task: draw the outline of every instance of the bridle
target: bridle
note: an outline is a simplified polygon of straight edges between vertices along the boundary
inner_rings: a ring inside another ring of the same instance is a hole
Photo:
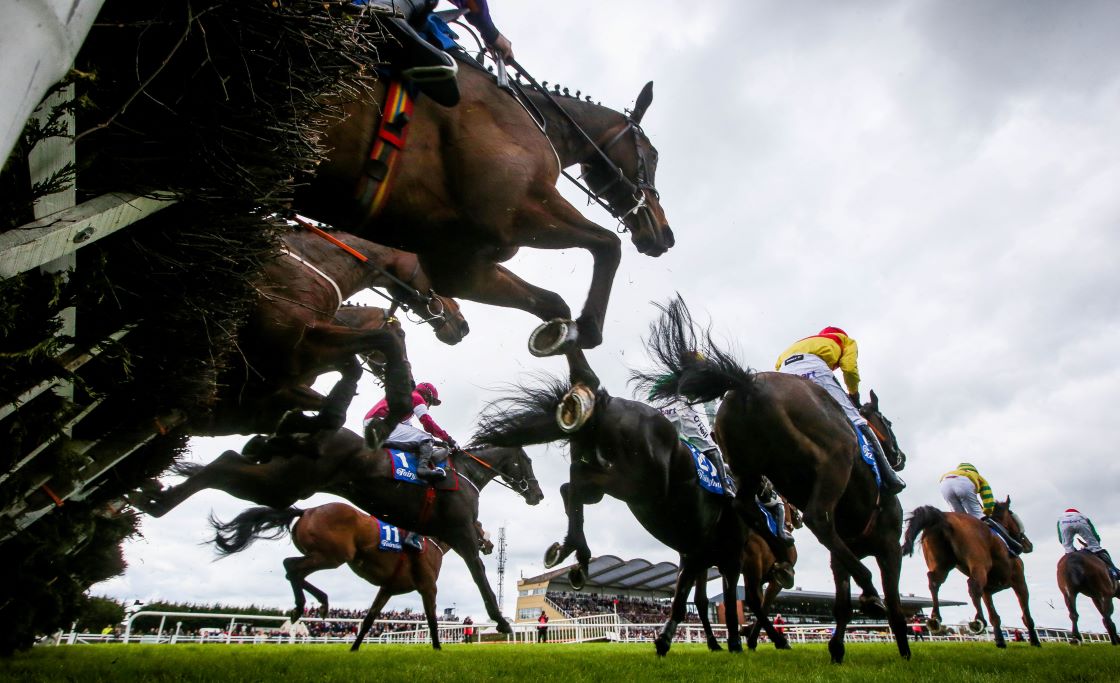
[[[902,461],[902,452],[898,445],[897,439],[893,431],[893,426],[891,421],[880,412],[865,408],[861,406],[859,410],[860,414],[865,418],[869,415],[874,415],[881,421],[887,430],[885,435],[872,421],[868,420],[867,423],[881,444],[890,449],[889,455],[893,461],[892,466],[898,466]]]
[[[530,482],[534,482],[539,481],[534,477],[524,477],[516,478],[496,468],[464,448],[459,451],[480,465],[498,475],[498,481],[499,485],[503,486],[525,498],[530,488]],[[520,470],[520,463],[515,464]]]
[[[628,116],[625,126],[602,145],[596,145],[601,153],[601,159],[605,160],[606,171],[612,177],[599,187],[592,187],[590,178],[594,170],[583,173],[581,177],[587,180],[587,190],[619,223],[618,232],[627,232],[626,219],[632,216],[637,216],[639,220],[647,219],[653,221],[652,211],[646,198],[650,196],[659,201],[660,195],[653,183],[649,180],[651,167],[647,147],[640,144],[645,135],[640,125]],[[609,157],[606,153],[629,133],[639,162],[635,179],[631,181]],[[629,208],[616,207],[616,203],[607,198],[604,204],[603,200],[617,185],[622,187],[626,197],[632,202]]]

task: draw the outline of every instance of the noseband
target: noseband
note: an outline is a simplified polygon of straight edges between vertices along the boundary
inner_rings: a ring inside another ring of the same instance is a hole
[[[589,181],[588,186],[595,199],[604,204],[603,198],[617,185],[621,185],[632,204],[629,208],[617,208],[617,202],[606,198],[605,204],[608,211],[619,223],[618,233],[630,231],[624,220],[635,215],[639,221],[647,221],[651,226],[655,221],[646,197],[650,195],[659,200],[660,194],[649,180],[649,165],[648,154],[640,143],[644,133],[639,124],[627,117],[627,125],[605,143],[599,147],[604,164],[612,177],[604,184],[598,187],[591,187]],[[628,179],[619,167],[607,157],[606,152],[628,134],[630,134],[638,161],[638,166],[635,182]]]

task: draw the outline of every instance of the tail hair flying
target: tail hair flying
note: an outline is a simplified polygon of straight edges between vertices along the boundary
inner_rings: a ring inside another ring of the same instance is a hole
[[[216,532],[213,541],[219,556],[227,556],[242,551],[259,538],[274,540],[280,538],[288,533],[291,522],[301,516],[304,511],[293,506],[283,510],[262,506],[247,509],[228,523],[223,523],[211,514],[208,520]]]
[[[475,444],[512,447],[568,440],[572,435],[561,430],[556,421],[556,407],[564,396],[571,388],[567,382],[556,377],[542,374],[537,376],[536,385],[512,385],[507,387],[512,393],[487,404],[479,417],[479,425],[472,439]]]

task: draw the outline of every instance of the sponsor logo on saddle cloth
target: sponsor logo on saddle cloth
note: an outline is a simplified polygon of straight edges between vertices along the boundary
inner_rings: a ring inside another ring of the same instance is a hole
[[[767,508],[756,498],[755,502],[758,508],[761,512],[766,521],[768,528],[772,535],[778,536],[778,525],[776,520]]]
[[[417,454],[405,451],[389,448],[384,448],[385,453],[389,456],[392,469],[392,479],[425,487],[432,485],[417,475],[418,458]],[[449,459],[438,464],[448,473],[446,478],[433,487],[440,490],[459,490],[458,479]]]
[[[687,447],[691,454],[696,468],[697,476],[699,485],[705,490],[713,493],[722,495],[724,492],[724,485],[720,480],[717,467],[706,455],[690,443],[682,439],[681,442]]]
[[[406,533],[398,527],[384,522],[374,517],[373,519],[378,529],[379,540],[378,549],[382,551],[393,552],[403,552],[402,541]]]
[[[874,475],[877,487],[882,487],[882,481],[877,462],[871,446],[866,440],[860,429],[855,429],[861,456],[863,461],[869,466]]]

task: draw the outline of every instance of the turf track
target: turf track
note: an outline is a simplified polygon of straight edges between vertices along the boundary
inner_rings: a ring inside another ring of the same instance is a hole
[[[845,665],[830,666],[824,645],[804,645],[782,654],[769,648],[737,656],[709,652],[701,645],[679,645],[664,659],[656,658],[650,645],[449,645],[440,653],[421,646],[368,646],[357,654],[348,653],[346,646],[228,645],[105,645],[42,647],[0,662],[0,681],[144,681],[267,681],[274,683],[309,680],[338,681],[406,681],[410,683],[433,683],[439,681],[538,681],[643,683],[647,681],[795,681],[799,683],[818,681],[928,681],[940,683],[959,681],[1025,683],[1037,681],[1120,681],[1120,648],[1099,644],[1080,646],[1047,644],[1041,650],[1014,643],[1000,652],[992,644],[915,643],[913,661],[901,662],[891,644],[850,644]]]

